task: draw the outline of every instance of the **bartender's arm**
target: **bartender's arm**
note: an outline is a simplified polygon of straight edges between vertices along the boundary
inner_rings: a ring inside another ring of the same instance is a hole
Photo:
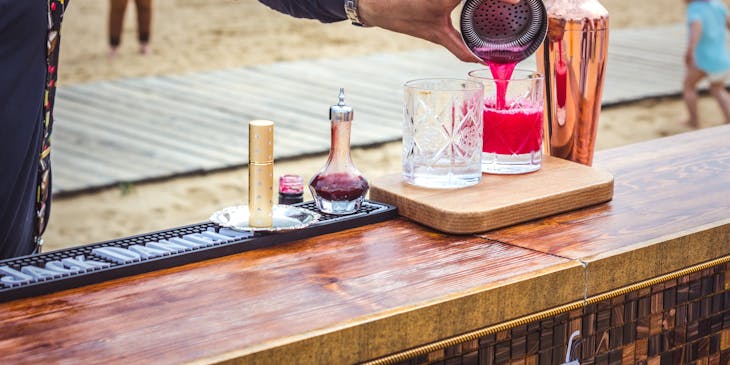
[[[451,14],[461,0],[356,0],[358,20],[366,26],[374,26],[424,39],[443,46],[461,60],[468,62],[479,62],[479,59],[470,52],[463,42],[459,33],[454,27],[451,20]],[[344,20],[348,18],[345,9],[345,0],[319,0],[315,1],[289,0],[258,0],[275,10],[295,17],[316,19],[326,23]],[[502,0],[506,2],[513,2],[516,0]]]

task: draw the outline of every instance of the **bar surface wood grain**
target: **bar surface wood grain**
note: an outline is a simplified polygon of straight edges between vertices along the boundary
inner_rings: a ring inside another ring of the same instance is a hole
[[[454,237],[428,230],[411,222],[394,220],[267,249],[258,250],[34,298],[0,304],[0,363],[63,361],[68,358],[80,363],[116,362],[170,364],[195,361],[212,362],[242,358],[251,363],[349,363],[384,355],[396,348],[414,346],[441,336],[473,329],[485,318],[496,320],[505,316],[517,316],[532,308],[519,308],[532,303],[521,300],[513,306],[500,309],[497,300],[512,300],[521,291],[537,289],[531,286],[553,285],[565,294],[535,299],[538,306],[551,306],[579,297],[582,283],[579,265],[568,260],[471,236]],[[440,304],[459,297],[468,309],[452,313]],[[408,327],[416,324],[423,319],[421,330],[411,333]],[[490,289],[501,294],[492,298],[482,295]]]
[[[482,237],[570,259],[578,259],[587,264],[588,295],[595,294],[705,261],[730,254],[730,142],[730,126],[726,125],[673,136],[605,151],[598,152],[594,165],[607,170],[615,176],[614,198],[611,202],[504,229],[483,233]]]
[[[637,277],[670,272],[678,265],[685,267],[730,254],[730,125],[600,152],[595,163],[615,176],[615,195],[611,202],[478,235],[458,236],[439,233],[404,218],[277,246],[37,297],[0,304],[0,363],[158,363],[342,364],[360,362],[578,300],[588,292],[614,288]]]

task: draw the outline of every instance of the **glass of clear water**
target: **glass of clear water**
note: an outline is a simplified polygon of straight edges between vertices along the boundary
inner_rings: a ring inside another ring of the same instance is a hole
[[[404,85],[403,159],[403,177],[406,182],[414,185],[431,188],[458,188],[474,185],[480,182],[482,174],[481,167],[483,123],[483,86],[481,82],[459,79],[434,78],[407,81]]]

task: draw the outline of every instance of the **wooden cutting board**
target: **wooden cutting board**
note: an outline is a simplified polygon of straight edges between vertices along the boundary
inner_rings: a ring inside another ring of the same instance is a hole
[[[606,171],[550,156],[543,157],[542,168],[536,172],[520,175],[498,175],[484,174],[480,183],[470,187],[455,189],[433,189],[414,186],[403,181],[401,174],[386,175],[375,179],[371,184],[370,199],[398,206],[399,214],[415,221],[443,232],[461,234],[482,232],[596,204],[611,201],[613,194],[613,176]]]

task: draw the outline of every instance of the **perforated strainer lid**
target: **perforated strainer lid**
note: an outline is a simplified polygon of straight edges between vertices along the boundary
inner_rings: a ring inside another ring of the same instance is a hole
[[[522,61],[534,53],[542,43],[547,31],[547,15],[545,7],[541,0],[520,0],[514,4],[501,0],[467,0],[462,8],[461,19],[461,34],[466,45],[476,56],[488,63],[510,63]]]

